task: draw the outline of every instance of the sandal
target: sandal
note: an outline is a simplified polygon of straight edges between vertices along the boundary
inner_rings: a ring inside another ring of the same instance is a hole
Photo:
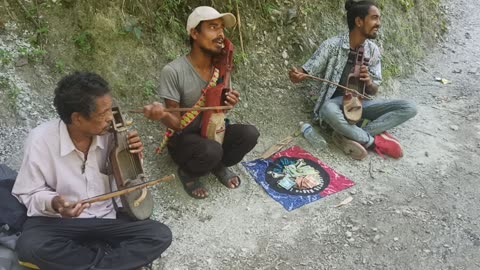
[[[196,199],[204,199],[208,197],[208,195],[204,196],[199,196],[193,192],[199,189],[202,189],[206,190],[203,184],[199,181],[198,177],[193,177],[188,175],[179,168],[178,169],[178,176],[181,182],[186,193],[190,196]],[[190,183],[194,182],[191,185]]]
[[[214,174],[219,181],[225,186],[230,189],[234,189],[238,188],[241,184],[241,180],[239,176],[233,172],[228,168],[222,165],[221,164],[221,168],[213,170],[212,169],[212,174]],[[238,184],[236,187],[232,188],[229,186],[231,184],[230,180],[235,177],[238,179]]]
[[[335,145],[343,151],[343,152],[351,157],[356,160],[363,160],[368,154],[367,150],[360,144],[352,140],[350,140],[341,135],[336,132],[334,132],[332,136],[332,140]]]

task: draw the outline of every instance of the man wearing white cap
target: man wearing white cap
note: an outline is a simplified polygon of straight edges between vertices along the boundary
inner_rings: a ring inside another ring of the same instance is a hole
[[[198,199],[202,199],[208,196],[207,190],[199,180],[200,176],[213,173],[222,184],[231,189],[239,188],[240,184],[240,178],[227,168],[240,162],[247,153],[256,145],[259,134],[257,128],[251,125],[235,124],[226,125],[223,143],[202,137],[200,133],[204,112],[191,119],[185,119],[189,113],[183,114],[176,112],[165,112],[163,104],[156,102],[144,107],[144,116],[152,120],[160,120],[170,131],[165,136],[168,140],[167,147],[172,158],[179,167],[178,174],[186,192],[191,196]],[[223,29],[235,26],[236,20],[232,13],[220,13],[212,7],[202,6],[197,8],[189,15],[186,29],[189,34],[191,49],[190,53],[175,60],[165,66],[160,75],[160,85],[159,94],[167,108],[188,108],[199,106],[202,96],[202,89],[207,90],[217,84],[225,83],[222,78],[218,78],[218,60],[222,55],[227,40]],[[239,101],[239,93],[232,89],[225,94],[225,105],[235,106]]]

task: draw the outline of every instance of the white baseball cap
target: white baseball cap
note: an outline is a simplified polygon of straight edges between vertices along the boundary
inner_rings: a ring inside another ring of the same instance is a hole
[[[213,20],[215,19],[222,18],[224,22],[226,28],[230,28],[236,25],[236,19],[234,15],[230,13],[220,13],[215,9],[211,7],[207,6],[201,6],[194,9],[192,13],[188,17],[186,29],[188,34],[190,34],[191,29],[197,27],[201,21]]]

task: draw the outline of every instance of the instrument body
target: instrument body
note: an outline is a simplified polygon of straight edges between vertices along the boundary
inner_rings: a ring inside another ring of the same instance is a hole
[[[360,73],[362,65],[368,66],[369,59],[365,57],[364,52],[364,47],[362,46],[355,50],[351,50],[350,53],[354,55],[355,64],[347,79],[347,87],[356,91],[345,91],[343,98],[343,111],[346,119],[348,123],[353,125],[357,123],[361,118],[363,109],[363,101],[366,94],[366,86],[364,82],[360,80]]]
[[[113,122],[114,146],[110,153],[110,161],[113,173],[118,190],[124,189],[144,183],[147,180],[143,170],[142,162],[138,154],[134,154],[130,153],[128,143],[128,127],[129,125],[125,120],[119,108],[120,107],[113,107]],[[145,188],[120,196],[123,208],[129,217],[135,220],[143,220],[149,218],[153,211],[153,198],[149,190],[145,186]]]
[[[233,69],[233,62],[234,46],[228,39],[223,40],[225,46],[221,56],[216,61],[214,65],[219,72],[219,78],[215,87],[211,88],[206,88],[204,94],[206,98],[205,106],[209,107],[226,105],[224,103],[226,93],[231,90],[230,81],[231,83],[231,72]],[[203,111],[201,135],[206,138],[214,140],[222,144],[223,142],[225,131],[225,116],[226,110],[208,110],[210,111]]]

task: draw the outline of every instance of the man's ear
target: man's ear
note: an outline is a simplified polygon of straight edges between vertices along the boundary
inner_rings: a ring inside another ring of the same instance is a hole
[[[71,117],[72,125],[76,126],[80,126],[82,122],[82,120],[85,118],[78,112],[73,112],[71,115]]]
[[[194,28],[193,27],[190,31],[190,38],[191,36],[193,40],[196,40],[198,35],[198,33],[196,29]]]
[[[363,26],[364,22],[364,20],[359,17],[356,17],[355,19],[355,23],[356,27],[361,28]]]

